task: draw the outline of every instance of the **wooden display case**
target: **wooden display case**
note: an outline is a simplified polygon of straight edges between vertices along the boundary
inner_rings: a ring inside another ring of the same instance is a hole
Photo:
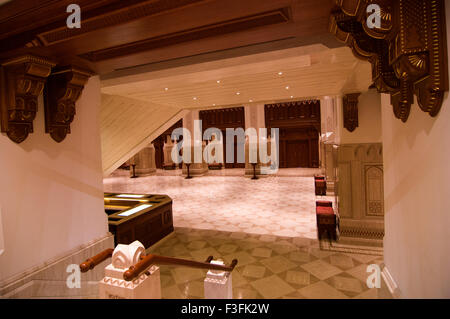
[[[105,193],[104,199],[105,207],[105,211],[108,215],[109,231],[114,234],[115,244],[129,244],[136,240],[138,240],[147,248],[162,239],[173,231],[172,199],[168,195],[135,194]]]

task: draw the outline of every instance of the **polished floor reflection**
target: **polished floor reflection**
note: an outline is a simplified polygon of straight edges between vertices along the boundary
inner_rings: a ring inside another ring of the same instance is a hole
[[[306,238],[281,237],[270,235],[258,235],[239,232],[225,232],[184,228],[176,228],[174,234],[155,247],[148,249],[151,253],[200,261],[204,261],[210,255],[229,263],[236,257],[239,262],[232,275],[233,291],[233,298],[257,298],[320,299],[338,298],[340,299],[357,298],[371,299],[376,298],[391,298],[384,283],[380,289],[375,288],[369,289],[366,283],[369,273],[366,272],[369,264],[382,264],[382,256],[322,251],[318,241]],[[206,275],[206,270],[169,266],[161,266],[162,297],[167,299],[204,298],[203,281]]]
[[[180,176],[180,171],[159,171],[157,175],[132,179],[127,176],[128,172],[119,172],[103,180],[105,192],[128,192],[158,194],[168,194],[173,200],[173,215],[175,227],[185,227],[195,229],[204,229],[292,237],[316,238],[315,201],[313,174],[319,170],[301,169],[292,169],[280,170],[279,175],[266,177],[255,180],[243,177],[243,170],[237,170],[210,171],[210,175],[187,180]]]

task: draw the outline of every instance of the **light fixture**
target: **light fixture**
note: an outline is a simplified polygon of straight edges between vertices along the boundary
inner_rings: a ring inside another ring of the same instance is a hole
[[[197,97],[194,97],[193,100],[197,100]]]
[[[291,99],[295,97],[294,96],[290,96]]]
[[[216,104],[213,104],[213,106],[216,106]]]
[[[217,80],[217,83],[220,84],[222,82],[219,80]]]
[[[250,103],[254,101],[252,100],[251,98],[249,101]]]
[[[288,86],[285,87],[287,91],[288,90],[291,88]]]
[[[236,95],[240,95],[242,93],[238,92],[237,91]]]
[[[170,89],[166,87],[165,90],[166,91],[168,91]]]
[[[127,217],[137,213],[150,207],[152,207],[152,205],[150,204],[142,204],[132,209],[125,211],[122,213],[118,214],[118,216]]]
[[[123,198],[143,198],[147,196],[148,195],[128,194],[118,194],[120,195],[116,195],[116,197]]]
[[[281,75],[279,76],[283,75],[283,72],[279,72],[278,75]]]

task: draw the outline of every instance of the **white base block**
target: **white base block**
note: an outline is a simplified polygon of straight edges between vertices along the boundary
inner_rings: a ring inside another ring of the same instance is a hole
[[[123,273],[127,270],[115,269],[111,264],[105,268],[105,276],[99,284],[99,297],[103,299],[161,299],[160,271],[158,266],[152,266],[148,271],[149,274],[143,273],[139,277],[132,281],[127,281],[118,278],[123,278]]]
[[[204,293],[205,299],[233,299],[232,284],[232,274],[228,272],[215,271],[209,270],[204,281]],[[218,264],[223,264],[223,262],[216,261],[212,261],[211,263]]]

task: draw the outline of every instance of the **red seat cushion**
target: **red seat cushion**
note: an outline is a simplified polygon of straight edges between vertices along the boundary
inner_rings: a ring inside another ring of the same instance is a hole
[[[332,207],[332,202],[330,201],[316,201],[316,207]]]
[[[318,206],[316,208],[316,214],[319,215],[334,215],[334,211],[332,207],[328,207]]]

